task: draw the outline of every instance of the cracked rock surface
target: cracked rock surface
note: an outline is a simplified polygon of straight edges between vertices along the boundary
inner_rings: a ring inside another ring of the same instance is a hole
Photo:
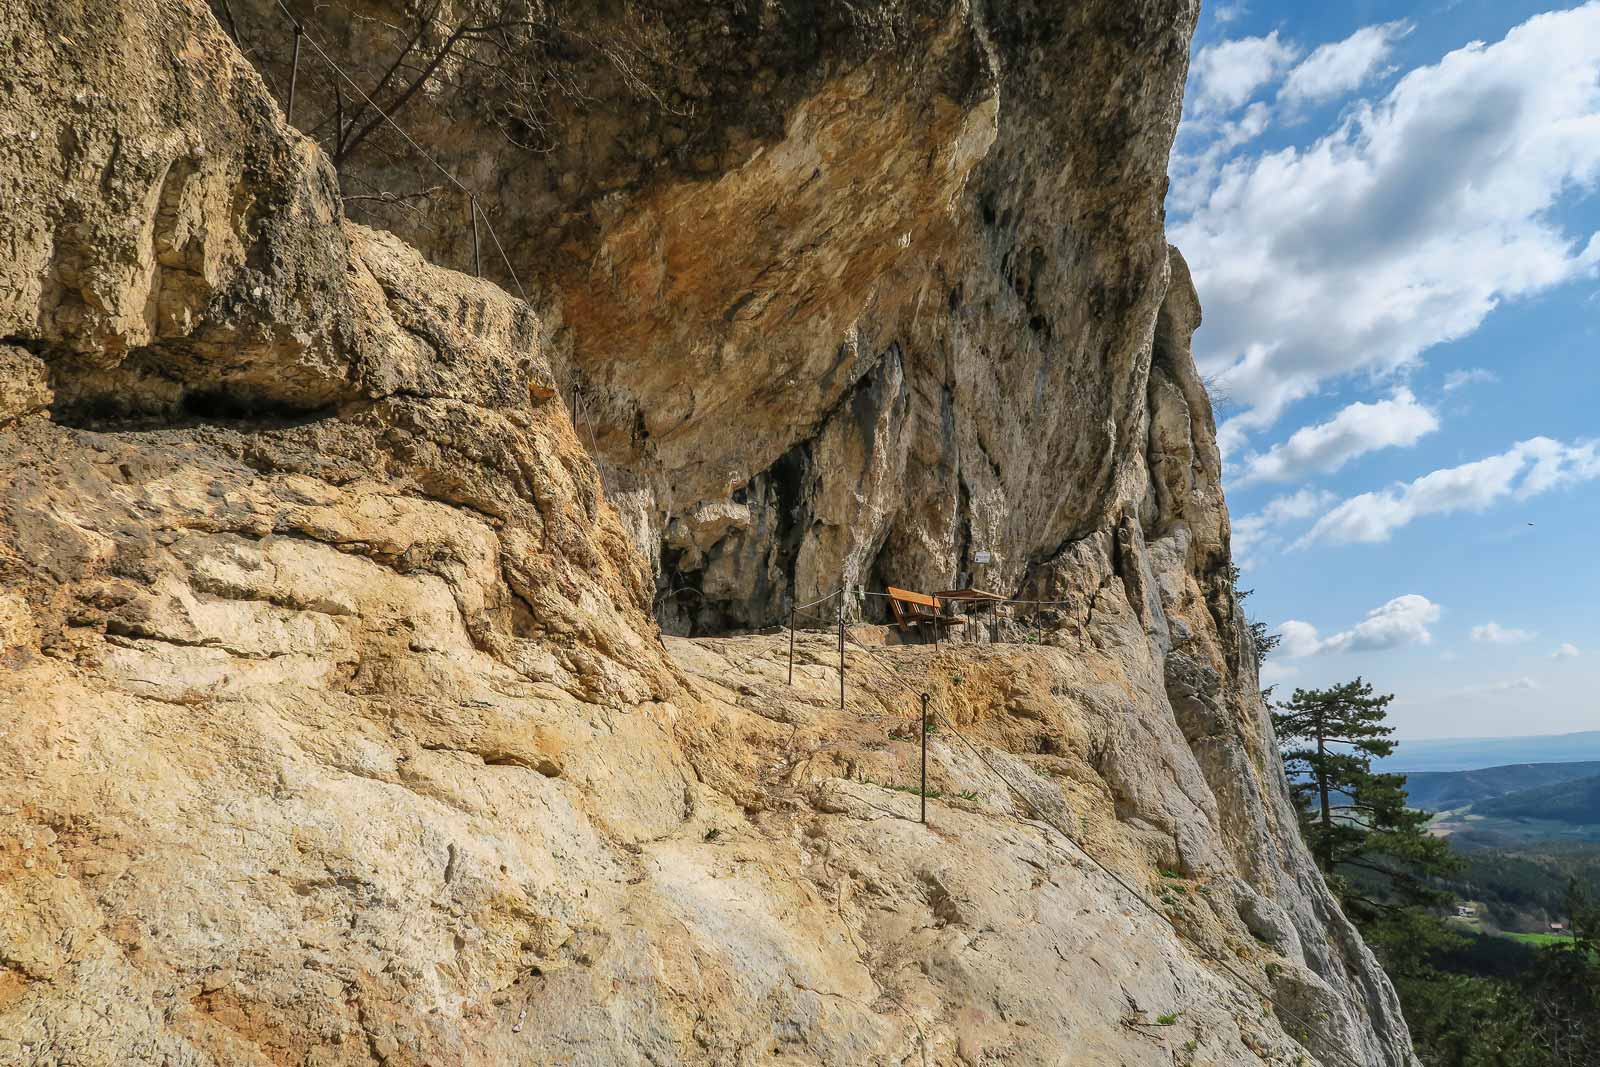
[[[889,64],[876,38],[812,57],[748,144],[724,132],[713,161],[650,192],[653,213],[596,233],[622,290],[639,283],[637,249],[723,249],[753,271],[771,249],[704,229],[706,204],[756,212],[807,150],[882,179],[889,215],[862,219],[849,182],[818,191],[827,236],[790,278],[864,339],[829,386],[810,325],[761,356],[801,380],[792,410],[829,412],[798,454],[790,427],[684,430],[666,482],[600,425],[573,426],[572,371],[623,335],[669,380],[731,280],[693,257],[672,267],[686,288],[648,317],[591,277],[589,317],[549,300],[530,306],[346,218],[329,161],[285,124],[262,80],[199,0],[21,0],[0,11],[0,38],[14,45],[0,89],[0,339],[0,1061],[53,1067],[504,1064],[1151,1065],[1415,1065],[1393,993],[1300,846],[1227,565],[1228,538],[1210,410],[1187,349],[1199,306],[1158,226],[1120,253],[1118,222],[1151,211],[1136,181],[1152,163],[1004,122],[1007,76],[1046,94],[1046,66],[1112,33],[1155,50],[1141,62],[1181,66],[1189,9],[1082,6],[1041,27],[1031,6],[985,22],[969,7],[889,5],[875,31],[922,35],[941,77]],[[720,626],[741,597],[768,613],[844,560],[948,560],[962,522],[984,524],[1007,561],[1056,544],[1006,579],[1057,605],[1038,644],[903,646],[869,624],[853,627],[842,710],[834,634],[801,632],[790,686],[787,635],[663,637],[654,617],[661,559],[703,575]],[[1055,229],[996,168],[1069,152],[1049,195],[1084,207],[1072,263],[1044,251],[1031,298],[986,276],[928,291],[938,322],[856,304],[916,290],[926,277],[877,245],[907,211],[925,216],[910,243]],[[1100,106],[1076,98],[1027,122],[1093,117],[1118,129],[1161,76],[1130,69]],[[723,358],[735,369],[786,314],[780,296],[740,304]],[[1016,461],[1092,478],[987,513]],[[1076,352],[993,349],[1033,298]],[[755,480],[659,507],[651,484],[692,485],[732,462]],[[932,696],[928,825],[918,823],[916,697]],[[977,442],[1001,456],[992,482],[968,473]],[[747,380],[718,403],[758,419]],[[1021,382],[1038,382],[1042,407],[1018,424]],[[1128,126],[1135,147],[1171,135]]]

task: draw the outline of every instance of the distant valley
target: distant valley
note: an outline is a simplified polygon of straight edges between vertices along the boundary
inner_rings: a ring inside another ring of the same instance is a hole
[[[1600,844],[1600,731],[1555,736],[1402,742],[1394,757],[1374,762],[1383,772],[1405,774],[1409,806],[1435,815],[1429,832],[1448,838],[1460,849],[1521,849],[1545,844]],[[1500,755],[1552,754],[1562,758],[1499,763],[1483,763]],[[1335,804],[1348,804],[1348,798],[1337,794]]]
[[[1408,772],[1406,786],[1410,807],[1436,814],[1429,831],[1464,849],[1519,848],[1544,842],[1573,843],[1600,842],[1600,760],[1567,762],[1521,763],[1454,771]]]
[[[1428,832],[1449,839],[1463,867],[1438,883],[1461,901],[1464,910],[1450,921],[1461,930],[1482,935],[1506,935],[1532,943],[1553,938],[1551,923],[1570,921],[1564,907],[1566,887],[1571,879],[1587,886],[1600,884],[1600,738],[1600,731],[1554,737],[1475,739],[1404,743],[1382,770],[1407,775],[1406,789],[1411,807],[1435,814]],[[1556,755],[1551,759],[1481,765],[1498,756]],[[1418,765],[1455,767],[1461,769],[1415,769]]]
[[[1506,797],[1510,794],[1531,790],[1540,791],[1549,787],[1562,787],[1575,781],[1600,778],[1600,760],[1577,762],[1523,763],[1459,771],[1407,772],[1407,791],[1412,807],[1429,812],[1443,811]]]
[[[1539,843],[1600,843],[1600,730],[1565,734],[1499,738],[1462,738],[1400,741],[1393,755],[1373,762],[1375,770],[1406,775],[1409,804],[1416,809],[1437,814],[1430,830],[1465,849],[1518,848]]]

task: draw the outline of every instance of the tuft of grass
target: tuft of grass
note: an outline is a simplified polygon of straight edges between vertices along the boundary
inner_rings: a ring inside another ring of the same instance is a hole
[[[973,790],[963,790],[956,795],[960,798],[969,801],[976,801],[979,794]]]
[[[1156,1020],[1156,1025],[1165,1026],[1175,1025],[1177,1023],[1181,1013],[1173,1012],[1159,1015]]]

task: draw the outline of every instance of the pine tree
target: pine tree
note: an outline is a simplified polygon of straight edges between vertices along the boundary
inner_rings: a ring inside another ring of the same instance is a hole
[[[1375,695],[1372,685],[1360,678],[1322,690],[1296,689],[1291,699],[1279,705],[1272,718],[1280,743],[1299,743],[1283,754],[1308,847],[1346,906],[1386,912],[1407,904],[1437,902],[1442,895],[1427,885],[1426,876],[1446,872],[1455,866],[1446,842],[1423,833],[1430,816],[1407,808],[1404,775],[1373,773],[1370,760],[1392,754],[1395,744],[1385,720],[1392,695]],[[1383,899],[1356,889],[1356,882],[1370,886],[1376,881]],[[1365,875],[1356,881],[1345,877],[1354,871]]]

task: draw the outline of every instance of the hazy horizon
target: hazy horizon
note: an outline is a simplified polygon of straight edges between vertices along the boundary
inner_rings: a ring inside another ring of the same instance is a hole
[[[1490,735],[1427,737],[1397,737],[1391,738],[1398,744],[1413,742],[1423,742],[1431,744],[1454,742],[1498,741],[1513,741],[1529,739],[1543,739],[1566,738],[1589,735],[1600,736],[1600,729],[1592,730],[1565,731],[1545,734]]]
[[[1396,749],[1393,755],[1374,760],[1374,767],[1384,772],[1408,772],[1478,770],[1512,765],[1593,762],[1600,761],[1600,729],[1560,733],[1496,737],[1429,738],[1396,739]]]

